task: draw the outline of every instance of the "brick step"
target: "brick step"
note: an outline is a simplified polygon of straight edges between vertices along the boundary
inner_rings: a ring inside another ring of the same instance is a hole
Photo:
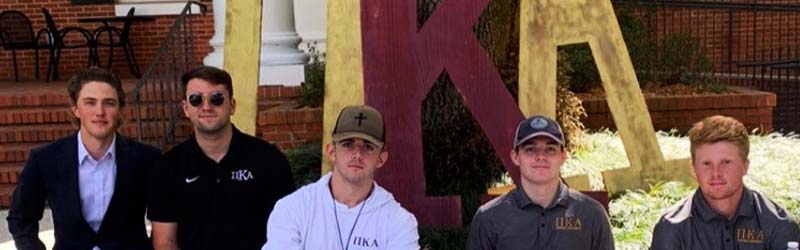
[[[11,109],[0,112],[0,128],[5,129],[5,126],[12,125],[41,124],[70,123],[73,116],[67,106],[61,107],[51,107],[47,108],[37,107]]]
[[[39,124],[20,126],[3,126],[0,130],[0,143],[4,144],[23,143],[50,142],[69,135],[75,132],[77,129],[67,122],[60,124]],[[146,138],[157,137],[163,136],[164,132],[160,125],[156,126],[145,123],[142,128],[142,136]],[[191,124],[186,118],[178,121],[176,129],[176,136],[187,136],[191,134]],[[137,132],[136,122],[128,121],[118,131],[124,135],[131,137],[135,137]]]
[[[0,184],[0,208],[6,208],[10,207],[11,199],[12,194],[16,184]]]
[[[4,144],[23,143],[51,142],[57,139],[71,134],[75,132],[77,129],[68,123],[64,123],[60,124],[33,124],[29,125],[7,126],[2,127],[2,131],[0,133],[0,143]]]
[[[29,93],[0,93],[0,110],[7,109],[18,109],[24,107],[65,107],[70,105],[70,98],[65,88],[63,91],[54,92],[52,91],[45,91]],[[151,102],[155,100],[157,102],[163,102],[169,100],[180,103],[184,95],[172,94],[158,90],[149,90],[140,94],[142,102]],[[135,97],[132,92],[126,92],[126,103],[132,106]]]
[[[61,93],[46,92],[28,93],[18,94],[20,93],[4,93],[0,94],[0,109],[17,109],[23,107],[52,107],[65,106],[69,105],[69,97],[65,90]]]
[[[4,110],[0,110],[0,130],[3,126],[14,125],[41,124],[47,124],[70,123],[73,117],[69,106],[54,106],[52,107],[27,107]],[[173,110],[165,109],[160,103],[155,106],[147,105],[140,107],[141,117],[148,118],[153,118],[164,119],[174,117],[184,118],[183,111],[177,106]],[[131,121],[135,121],[136,115],[134,106],[126,106],[123,110],[123,117]]]
[[[45,145],[50,142],[45,142],[41,143],[27,143],[5,144],[0,144],[0,171],[6,166],[15,166],[23,164],[28,158],[31,150]]]
[[[5,184],[16,184],[18,180],[22,170],[24,166],[24,163],[19,163],[17,164],[0,164],[0,185]]]
[[[0,144],[0,171],[7,166],[21,166],[29,157],[31,150],[45,145],[52,142],[53,140],[52,141],[20,143],[4,143]],[[189,138],[192,133],[192,128],[190,123],[186,122],[178,123],[176,130],[175,144],[182,142]],[[143,143],[158,147],[162,139],[159,137],[151,137],[143,137]],[[135,140],[137,138],[131,137]]]

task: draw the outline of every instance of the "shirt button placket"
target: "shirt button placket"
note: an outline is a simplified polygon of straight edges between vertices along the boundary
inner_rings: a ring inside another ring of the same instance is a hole
[[[222,170],[222,168],[219,163],[215,166],[216,172],[216,183],[219,184],[224,173]]]
[[[724,229],[725,229],[724,233],[725,243],[725,249],[734,249],[733,245],[734,245],[732,238],[733,233],[732,232],[732,227],[730,223],[725,223]]]
[[[546,221],[545,218],[546,215],[543,209],[540,214],[541,227],[543,230],[546,226],[546,222],[545,224]]]

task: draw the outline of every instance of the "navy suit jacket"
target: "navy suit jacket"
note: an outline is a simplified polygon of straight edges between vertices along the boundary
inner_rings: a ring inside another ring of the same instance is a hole
[[[77,133],[40,148],[33,150],[22,172],[13,195],[11,207],[7,218],[9,230],[19,250],[38,249],[45,249],[38,236],[39,226],[46,200],[52,210],[55,236],[54,250],[90,250],[95,245],[104,250],[153,249],[147,234],[144,222],[146,209],[148,172],[161,153],[154,148],[117,135],[115,157],[117,170],[115,184],[115,189],[99,230],[95,232],[83,218],[79,187],[78,170]]]

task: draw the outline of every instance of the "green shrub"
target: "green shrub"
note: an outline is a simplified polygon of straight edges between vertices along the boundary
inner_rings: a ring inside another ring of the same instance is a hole
[[[657,79],[667,84],[674,83],[696,83],[705,81],[706,74],[713,73],[713,65],[710,60],[706,57],[699,40],[686,33],[670,33],[661,42],[659,52],[658,68],[656,68],[658,75]]]
[[[504,168],[488,139],[463,102],[457,90],[445,72],[433,85],[427,97],[423,102],[422,111],[422,125],[423,157],[428,195],[436,196],[449,195],[461,195],[462,207],[462,222],[467,225],[480,204],[479,199],[480,195],[485,194],[491,183],[499,181]],[[507,152],[503,152],[499,156],[505,156]]]
[[[422,226],[418,228],[420,237],[419,243],[422,250],[458,250],[465,249],[468,235],[468,229],[464,228],[446,228],[426,227]]]
[[[309,63],[305,65],[305,81],[301,83],[301,87],[296,98],[296,100],[300,106],[319,107],[323,102],[324,94],[325,72],[325,62],[321,60],[326,55],[317,51],[316,42],[309,45],[309,51],[310,59]]]
[[[670,33],[656,41],[650,38],[648,28],[644,23],[642,16],[635,13],[636,9],[641,9],[641,5],[634,1],[629,1],[617,5],[616,14],[625,43],[639,83],[642,88],[649,84],[667,85],[680,83],[694,86],[701,91],[705,91],[718,93],[726,90],[724,85],[714,75],[714,65],[710,58],[705,54],[705,50],[699,40],[686,33]],[[559,47],[559,57],[563,57],[566,65],[566,74],[569,78],[569,90],[577,92],[584,92],[601,85],[601,80],[595,62],[587,43],[563,46]]]
[[[569,88],[571,85],[570,81],[571,79],[568,73],[572,66],[566,63],[567,58],[562,56],[565,52],[559,52],[557,61],[558,65],[557,76],[557,80],[556,119],[562,127],[566,141],[566,146],[569,151],[574,151],[581,147],[581,139],[583,135],[585,127],[580,120],[581,117],[586,117],[587,115],[581,101]]]
[[[587,43],[561,46],[560,45],[558,55],[559,69],[559,73],[566,77],[558,81],[565,83],[569,90],[576,92],[586,92],[595,87],[601,85],[601,80],[589,47]]]
[[[312,142],[287,151],[285,154],[292,170],[295,184],[298,188],[310,183],[317,181],[321,175],[321,163],[322,159],[321,142]]]

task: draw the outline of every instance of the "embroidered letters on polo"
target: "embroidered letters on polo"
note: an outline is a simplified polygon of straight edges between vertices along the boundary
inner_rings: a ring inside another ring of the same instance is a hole
[[[744,229],[740,228],[739,230],[738,228],[736,234],[737,242],[744,243],[762,244],[765,238],[765,233],[761,230],[748,229]]]
[[[580,231],[582,228],[582,221],[577,217],[556,217],[555,220],[555,226],[556,230],[573,230]]]
[[[254,178],[252,174],[249,170],[245,169],[244,170],[240,170],[232,171],[231,174],[231,180],[244,181],[250,180]]]

